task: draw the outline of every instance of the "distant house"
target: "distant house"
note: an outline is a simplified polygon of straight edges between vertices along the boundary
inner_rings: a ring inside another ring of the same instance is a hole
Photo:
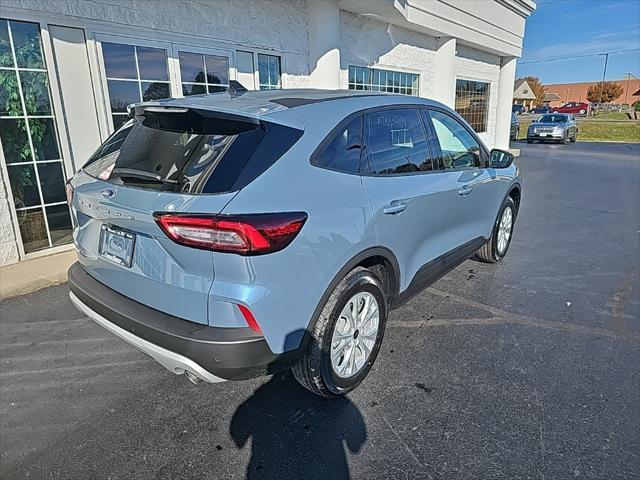
[[[545,93],[543,100],[543,103],[548,106],[552,107],[556,107],[560,106],[561,102],[561,97],[556,93],[552,92],[550,93]]]
[[[524,105],[528,110],[534,106],[536,97],[531,88],[525,79],[519,79],[515,81],[513,98],[514,104]]]

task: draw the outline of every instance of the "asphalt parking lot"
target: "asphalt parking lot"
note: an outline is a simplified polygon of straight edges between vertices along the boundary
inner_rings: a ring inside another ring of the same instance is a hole
[[[522,205],[507,260],[498,266],[468,261],[391,315],[381,354],[369,378],[346,399],[323,401],[302,389],[287,375],[219,385],[195,385],[170,373],[80,315],[69,302],[65,284],[0,303],[1,478],[112,479],[371,478],[640,478],[640,145],[578,143],[569,145],[516,144],[523,150],[519,162],[525,177]]]

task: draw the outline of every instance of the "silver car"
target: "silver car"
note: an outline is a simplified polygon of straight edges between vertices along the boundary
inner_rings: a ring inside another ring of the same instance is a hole
[[[527,137],[527,143],[532,143],[537,140],[542,142],[549,141],[558,142],[564,144],[568,142],[575,142],[578,134],[578,129],[574,115],[557,113],[543,115],[539,117],[528,126]]]
[[[104,143],[68,185],[79,262],[69,269],[70,298],[81,312],[171,370],[196,382],[240,379],[290,368],[300,383],[316,394],[329,397],[341,396],[357,386],[370,371],[382,344],[388,313],[472,255],[485,262],[499,262],[507,254],[521,198],[520,172],[509,152],[487,149],[466,122],[451,109],[436,102],[407,96],[348,91],[275,90],[197,96],[138,104],[130,108],[130,119]]]

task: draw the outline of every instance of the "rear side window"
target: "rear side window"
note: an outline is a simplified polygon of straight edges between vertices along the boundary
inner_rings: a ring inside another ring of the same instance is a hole
[[[433,164],[429,152],[425,133],[417,109],[391,109],[369,113],[365,116],[368,129],[368,141],[367,145],[369,166],[372,174],[385,175],[415,173],[433,170]]]
[[[243,125],[229,120],[212,121],[210,117],[194,126],[192,119],[166,117],[160,120],[156,114],[154,118],[138,117],[128,122],[108,139],[94,154],[84,168],[85,172],[94,177],[117,184],[132,186],[139,188],[196,194],[205,193],[214,194],[238,190],[255,179],[280,158],[302,136],[302,131],[268,122]]]
[[[358,115],[350,121],[343,127],[339,128],[338,132],[333,135],[328,143],[321,153],[312,159],[311,163],[316,166],[347,173],[358,173],[360,169],[360,159],[362,147],[362,136],[363,124],[362,115]]]

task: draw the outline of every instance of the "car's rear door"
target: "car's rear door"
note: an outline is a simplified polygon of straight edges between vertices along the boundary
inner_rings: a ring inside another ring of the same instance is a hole
[[[381,245],[388,247],[396,256],[401,270],[400,291],[405,290],[413,279],[441,273],[442,267],[441,255],[445,252],[445,232],[453,201],[449,180],[437,170],[423,123],[417,108],[403,107],[370,111],[365,114],[365,134],[367,141],[365,150],[366,170],[362,178],[363,186],[372,206]]]
[[[453,209],[447,229],[446,240],[447,248],[455,258],[456,253],[463,257],[478,248],[490,236],[500,203],[500,180],[496,170],[488,166],[488,155],[481,143],[466,125],[446,111],[438,109],[423,109],[423,115],[433,131],[439,156],[443,167],[443,175],[449,180],[453,195]]]

